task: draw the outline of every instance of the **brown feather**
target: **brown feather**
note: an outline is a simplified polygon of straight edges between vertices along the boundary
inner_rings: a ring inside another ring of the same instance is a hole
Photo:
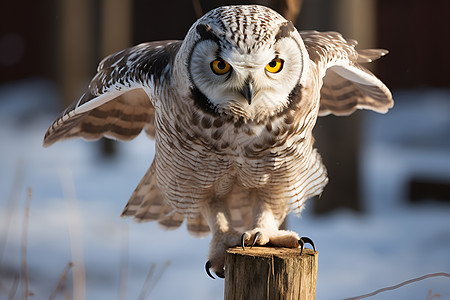
[[[336,64],[346,64],[372,76],[372,85],[362,84],[345,78],[338,74],[332,70],[328,69],[323,79],[323,85],[321,91],[319,116],[323,116],[331,113],[340,116],[348,115],[359,109],[369,109],[383,113],[393,106],[392,96],[388,88],[369,71],[358,64],[374,61],[389,52],[383,49],[372,49],[356,50],[357,41],[351,40],[345,40],[340,33],[334,32],[301,31],[301,34],[310,57],[317,66],[325,69]]]

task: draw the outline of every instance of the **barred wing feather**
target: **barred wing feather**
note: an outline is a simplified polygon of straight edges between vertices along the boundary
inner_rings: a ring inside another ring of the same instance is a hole
[[[357,41],[344,39],[340,33],[333,32],[301,31],[301,35],[307,49],[310,57],[321,69],[323,73],[323,85],[321,89],[320,107],[319,114],[321,116],[332,114],[340,116],[344,115],[348,115],[359,109],[366,109],[373,110],[380,113],[386,113],[393,105],[393,101],[391,93],[382,81],[381,81],[367,69],[360,65],[360,63],[369,63],[379,58],[388,53],[388,50],[378,49],[374,49],[356,50]]]
[[[98,139],[104,136],[121,140],[130,140],[137,136],[144,128],[150,136],[154,136],[154,127],[153,123],[155,111],[153,104],[157,99],[157,93],[154,85],[164,86],[170,84],[169,72],[175,56],[182,41],[160,41],[141,44],[131,48],[121,51],[106,58],[99,64],[98,72],[91,82],[88,91],[77,101],[71,104],[53,123],[49,128],[44,138],[44,146],[49,146],[57,141],[77,137],[82,137],[86,139]]]

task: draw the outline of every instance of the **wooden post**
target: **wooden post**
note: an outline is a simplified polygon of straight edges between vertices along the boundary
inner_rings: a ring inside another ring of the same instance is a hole
[[[231,248],[227,250],[225,262],[225,300],[270,299],[314,300],[315,296],[317,275],[318,257],[318,253],[310,249],[304,249],[300,257],[300,249],[263,247],[246,248],[245,251],[240,248]]]

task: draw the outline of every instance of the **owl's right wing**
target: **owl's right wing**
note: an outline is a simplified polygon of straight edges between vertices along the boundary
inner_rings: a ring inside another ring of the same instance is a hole
[[[52,123],[44,137],[44,146],[49,146],[57,141],[77,137],[93,140],[98,139],[104,136],[121,140],[129,140],[134,138],[144,129],[149,136],[154,137],[154,119],[155,109],[153,105],[156,101],[157,91],[170,84],[172,64],[179,49],[182,41],[159,41],[137,45],[106,57],[99,65],[97,73],[90,83],[88,90],[79,100],[74,102]]]
[[[323,76],[323,85],[321,89],[319,116],[331,114],[339,116],[348,115],[359,109],[369,109],[381,113],[387,112],[393,105],[393,101],[391,93],[384,83],[359,63],[371,62],[388,53],[388,51],[383,49],[374,49],[356,50],[357,41],[344,39],[341,34],[334,32],[301,31],[300,33],[305,45],[311,60],[317,65]]]

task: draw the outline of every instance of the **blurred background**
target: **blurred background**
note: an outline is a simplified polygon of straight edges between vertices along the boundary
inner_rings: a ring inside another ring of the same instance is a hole
[[[330,182],[321,197],[310,202],[302,218],[289,217],[288,227],[315,240],[320,254],[317,299],[337,299],[359,295],[429,273],[450,271],[450,61],[450,2],[445,0],[413,0],[409,1],[369,0],[187,1],[101,0],[42,0],[9,2],[0,12],[0,211],[0,299],[23,299],[26,289],[34,294],[34,299],[107,299],[223,299],[223,281],[211,281],[204,273],[209,238],[201,240],[190,237],[184,227],[172,232],[162,231],[155,223],[136,224],[119,216],[129,197],[150,164],[154,151],[153,142],[141,136],[129,143],[119,143],[104,139],[98,142],[76,140],[59,143],[47,149],[41,147],[43,135],[51,123],[66,106],[79,98],[95,72],[99,61],[107,55],[142,42],[171,39],[182,39],[193,22],[204,13],[215,7],[232,4],[262,4],[273,8],[295,23],[298,30],[340,31],[345,37],[359,40],[359,48],[384,48],[391,52],[369,67],[393,92],[395,106],[385,116],[363,110],[345,118],[330,116],[319,118],[315,129],[316,143],[329,172]],[[430,299],[438,294],[444,299],[450,299],[450,282],[448,278],[433,278],[389,293],[381,294],[372,299]],[[30,199],[29,216],[25,217],[26,203]]]

